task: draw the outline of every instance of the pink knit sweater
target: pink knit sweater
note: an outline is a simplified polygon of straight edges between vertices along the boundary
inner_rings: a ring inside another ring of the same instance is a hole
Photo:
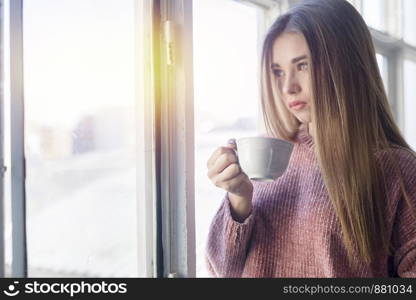
[[[410,211],[403,198],[399,196],[399,185],[396,177],[387,178],[388,192],[387,222],[395,252],[393,256],[380,255],[375,264],[366,264],[356,255],[353,264],[348,264],[346,248],[343,243],[341,229],[319,170],[314,150],[313,140],[305,128],[300,128],[286,173],[271,183],[254,182],[253,211],[242,224],[233,219],[230,212],[230,203],[226,193],[222,203],[212,222],[208,236],[206,257],[208,270],[215,277],[393,277],[416,277],[416,225],[411,216]],[[400,167],[404,176],[406,189],[416,209],[416,158],[409,150],[394,148],[400,158]],[[377,156],[378,162],[383,163],[384,152]]]

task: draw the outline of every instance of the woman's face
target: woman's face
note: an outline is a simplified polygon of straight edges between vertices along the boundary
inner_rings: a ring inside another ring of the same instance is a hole
[[[311,78],[309,70],[310,62],[310,54],[308,46],[304,37],[301,33],[287,32],[280,35],[275,41],[273,45],[273,52],[272,70],[274,81],[277,86],[282,100],[291,113],[302,123],[311,123]]]

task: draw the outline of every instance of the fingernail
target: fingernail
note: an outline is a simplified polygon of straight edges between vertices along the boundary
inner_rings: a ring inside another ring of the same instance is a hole
[[[230,144],[236,145],[236,140],[234,139],[229,139],[227,143]]]

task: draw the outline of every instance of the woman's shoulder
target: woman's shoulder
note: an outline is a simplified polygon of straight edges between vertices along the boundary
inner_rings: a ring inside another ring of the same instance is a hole
[[[416,152],[408,148],[403,147],[399,146],[393,146],[386,149],[380,150],[376,152],[376,159],[378,163],[381,167],[387,176],[397,176],[397,169],[401,172],[398,176],[402,176],[407,183],[411,185],[416,185]]]
[[[416,167],[416,152],[408,148],[400,146],[391,146],[391,147],[377,151],[376,156],[377,160],[385,164],[392,162],[399,164],[401,166],[408,168]]]

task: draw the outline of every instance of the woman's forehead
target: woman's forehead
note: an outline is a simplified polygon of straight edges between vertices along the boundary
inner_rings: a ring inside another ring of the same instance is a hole
[[[278,64],[286,64],[291,62],[295,58],[306,55],[309,57],[310,54],[308,45],[303,35],[299,33],[295,32],[285,32],[278,36],[274,42],[272,52],[273,59],[273,63]]]

